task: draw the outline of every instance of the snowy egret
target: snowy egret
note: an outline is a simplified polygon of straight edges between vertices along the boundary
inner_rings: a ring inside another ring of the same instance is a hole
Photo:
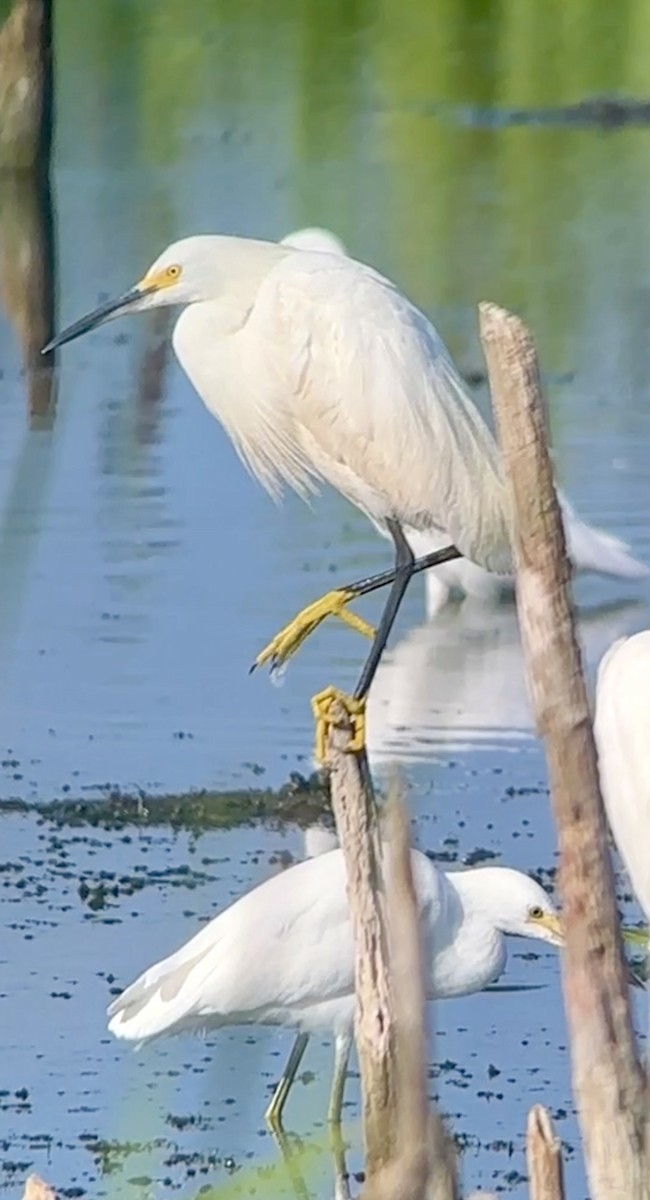
[[[616,641],[602,658],[598,673],[594,730],[598,751],[600,780],[608,819],[616,845],[646,919],[650,920],[650,629]]]
[[[372,269],[341,254],[310,252],[284,245],[231,237],[195,236],[173,244],[164,251],[138,284],[67,328],[44,349],[51,350],[119,315],[166,305],[185,306],[174,328],[173,344],[180,363],[211,413],[222,423],[246,465],[274,497],[286,483],[305,498],[325,480],[356,505],[394,541],[395,569],[332,591],[306,607],[258,655],[256,663],[279,666],[327,616],[336,615],[374,640],[352,698],[345,697],[354,725],[353,748],[363,746],[366,696],[405,592],[415,571],[462,553],[489,570],[510,570],[510,513],[497,448],[436,330],[393,284]],[[389,582],[392,586],[376,631],[346,608],[351,600]],[[448,547],[416,563],[403,527],[443,534]],[[335,691],[327,688],[314,702],[321,742]]]
[[[644,579],[650,575],[650,568],[632,555],[629,545],[600,529],[589,525],[581,519],[563,493],[557,488],[557,496],[562,515],[569,557],[575,573],[590,573],[630,580]],[[447,603],[454,592],[474,597],[486,602],[494,602],[504,589],[513,590],[514,580],[512,576],[500,576],[487,571],[477,563],[462,556],[427,571],[425,579],[428,615],[433,615]],[[320,226],[296,230],[283,238],[284,243],[301,249],[345,255],[348,251],[335,234]],[[449,539],[445,532],[422,531],[405,527],[404,531],[413,553],[419,558],[448,546]]]
[[[345,863],[339,849],[299,863],[262,883],[221,913],[174,954],[149,968],[108,1007],[109,1029],[117,1037],[141,1043],[165,1034],[213,1029],[221,1026],[258,1024],[297,1027],[300,1031],[266,1115],[271,1126],[280,1126],[282,1111],[312,1030],[331,1029],[335,1040],[335,1065],[328,1115],[332,1123],[339,1123],[354,1021],[354,946],[347,899]],[[562,943],[561,922],[547,893],[529,876],[508,868],[481,868],[441,873],[424,854],[412,850],[412,868],[419,904],[424,951],[428,959],[427,990],[430,998],[454,997],[480,991],[499,977],[506,966],[505,934],[527,936],[558,945]]]

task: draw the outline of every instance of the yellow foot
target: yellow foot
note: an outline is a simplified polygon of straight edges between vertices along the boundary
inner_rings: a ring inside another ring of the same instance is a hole
[[[374,628],[366,621],[345,607],[355,596],[354,592],[343,589],[336,589],[327,593],[301,610],[264,648],[256,657],[254,667],[268,665],[273,669],[277,668],[287,661],[299,648],[309,635],[329,616],[336,616],[356,631],[372,639],[375,634]]]
[[[336,718],[332,713],[332,705],[338,703],[342,705],[350,719],[353,732],[347,747],[348,752],[361,752],[365,745],[365,719],[366,699],[358,700],[340,691],[331,685],[313,697],[311,703],[316,725],[316,737],[315,754],[319,763],[325,764],[329,729],[337,724]]]

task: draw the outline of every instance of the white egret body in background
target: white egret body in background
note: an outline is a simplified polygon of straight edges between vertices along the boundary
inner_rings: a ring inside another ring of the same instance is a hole
[[[489,607],[469,599],[464,604],[450,604],[420,626],[409,628],[382,657],[369,699],[367,752],[372,771],[400,763],[448,761],[449,756],[478,749],[505,752],[535,737],[535,724],[530,704],[519,625],[514,605]],[[630,601],[615,606],[607,605],[576,610],[576,631],[585,670],[591,678],[603,653],[613,641],[638,627],[639,605]]]
[[[290,246],[230,237],[200,236],[177,242],[164,251],[139,284],[118,299],[106,303],[56,337],[46,350],[62,345],[114,316],[164,305],[185,306],[174,328],[173,342],[179,361],[211,413],[220,420],[248,468],[275,497],[287,484],[305,498],[325,480],[356,505],[395,543],[395,569],[331,592],[302,611],[258,656],[257,662],[275,666],[285,661],[327,615],[337,615],[374,639],[349,707],[355,726],[353,746],[363,745],[365,698],[406,589],[414,571],[461,553],[494,572],[510,570],[510,513],[496,445],[433,325],[394,285],[371,268],[340,254],[304,251]],[[352,599],[389,582],[392,586],[376,632],[345,608]],[[404,528],[441,534],[448,544],[445,550],[416,564]],[[314,701],[322,736],[334,690],[329,689]]]
[[[583,521],[558,488],[557,496],[561,511],[569,557],[576,573],[592,573],[629,580],[646,579],[650,574],[650,568],[633,556],[629,546],[617,538]],[[488,571],[477,562],[465,557],[457,557],[426,572],[427,614],[433,615],[448,602],[452,593],[471,596],[486,602],[494,602],[505,588],[513,590],[514,576],[497,575]],[[331,232],[318,226],[299,230],[286,236],[282,242],[302,249],[344,255],[348,252],[342,242]],[[419,557],[441,550],[449,544],[447,533],[405,527],[404,531],[413,553]]]
[[[646,919],[650,923],[650,630],[616,641],[602,658],[598,673],[594,730],[598,751],[600,781],[609,822],[616,845]]]
[[[312,1030],[331,1030],[335,1039],[335,1068],[329,1110],[330,1120],[339,1123],[355,1012],[353,935],[347,898],[345,863],[339,849],[299,863],[262,883],[223,911],[174,954],[149,968],[109,1006],[109,1028],[116,1037],[139,1042],[183,1031],[203,1031],[231,1025],[271,1025],[297,1028],[301,1031],[267,1113],[270,1124],[280,1126],[283,1107]],[[419,905],[428,997],[435,998],[460,996],[481,990],[499,977],[506,965],[505,934],[538,938],[555,945],[561,943],[561,925],[550,898],[536,882],[520,872],[500,867],[441,873],[425,855],[412,850],[412,868]]]
[[[348,255],[347,249],[343,242],[332,232],[322,227],[313,226],[297,230],[282,238],[280,244],[289,246],[295,249],[336,254],[344,256]]]
[[[633,556],[629,545],[609,533],[588,524],[579,517],[564,494],[555,486],[562,517],[569,558],[576,574],[592,574],[632,581],[646,579],[650,574],[650,568]],[[506,589],[511,595],[514,590],[514,576],[508,575],[498,576],[485,570],[477,564],[463,557],[427,570],[425,577],[427,614],[433,616],[455,595],[472,597],[485,603],[494,603]],[[418,556],[429,554],[446,544],[444,537],[406,528],[405,532],[414,554]]]

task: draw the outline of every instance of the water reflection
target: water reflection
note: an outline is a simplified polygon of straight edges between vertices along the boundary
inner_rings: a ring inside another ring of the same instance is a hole
[[[47,363],[41,355],[41,349],[52,336],[55,322],[55,253],[53,208],[49,179],[45,173],[29,172],[0,172],[0,303],[13,329],[16,340],[20,348],[26,384],[26,399],[30,425],[40,428],[49,427],[53,423],[56,397],[52,356]]]
[[[395,648],[384,655],[369,700],[368,744],[371,763],[435,759],[449,751],[460,752],[476,748],[506,748],[530,739],[534,732],[527,690],[517,616],[513,606],[490,607],[467,599],[463,604],[448,606],[431,621],[410,630]],[[636,601],[591,608],[578,613],[577,632],[587,669],[592,672],[605,649],[618,637],[642,626],[647,609]]]
[[[323,1196],[324,1184],[321,1170],[319,1172],[317,1187],[309,1183],[309,1177],[313,1172],[314,1154],[318,1147],[297,1136],[280,1132],[272,1135],[280,1152],[291,1190],[297,1200],[308,1200]],[[346,1162],[346,1145],[340,1128],[330,1127],[328,1131],[328,1148],[326,1152],[331,1159],[333,1182],[333,1200],[351,1200],[350,1177]],[[274,1173],[276,1186],[282,1181],[276,1169]]]

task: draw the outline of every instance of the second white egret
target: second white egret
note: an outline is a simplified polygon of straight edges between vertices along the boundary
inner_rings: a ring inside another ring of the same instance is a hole
[[[650,923],[650,629],[615,642],[603,657],[598,670],[594,731],[598,750],[600,782],[608,818],[616,845],[646,918]]]
[[[324,1029],[335,1033],[335,1065],[328,1119],[339,1124],[352,1036],[355,1005],[354,944],[347,897],[345,861],[339,849],[299,863],[262,883],[223,911],[175,953],[149,968],[109,1006],[109,1028],[116,1037],[141,1043],[166,1034],[203,1031],[230,1025],[272,1025],[298,1028],[300,1032],[266,1115],[271,1126],[280,1126],[282,1111],[312,1031]],[[501,976],[507,961],[505,935],[529,936],[555,945],[562,944],[562,926],[551,900],[538,883],[520,872],[506,868],[487,868],[442,872],[421,852],[412,851],[412,870],[419,906],[428,997],[453,997],[480,991]]]

